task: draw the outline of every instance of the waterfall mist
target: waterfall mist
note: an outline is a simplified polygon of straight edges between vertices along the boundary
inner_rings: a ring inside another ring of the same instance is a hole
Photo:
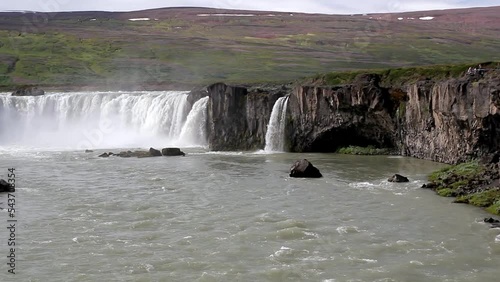
[[[10,147],[14,146],[38,148],[79,150],[84,149],[111,148],[144,148],[152,146],[160,147],[171,146],[202,146],[206,144],[204,129],[206,121],[206,101],[196,103],[193,108],[197,113],[190,113],[190,106],[187,100],[187,92],[166,91],[164,92],[82,92],[49,94],[44,96],[30,97],[14,97],[6,95],[0,95],[0,147]],[[197,122],[205,123],[200,126]],[[205,107],[205,114],[202,108]]]

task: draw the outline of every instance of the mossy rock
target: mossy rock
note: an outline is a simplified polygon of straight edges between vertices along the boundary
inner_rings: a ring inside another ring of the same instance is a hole
[[[386,148],[376,148],[373,146],[363,147],[353,146],[349,146],[347,147],[341,148],[337,150],[337,153],[341,154],[358,155],[389,155],[391,154],[391,150]]]
[[[496,215],[500,215],[500,201],[498,201],[493,204],[494,205],[489,206],[486,210],[491,213]]]
[[[458,201],[459,200],[472,205],[480,207],[489,207],[493,205],[497,202],[500,201],[500,190],[496,189],[497,190],[482,191],[484,192],[475,193],[470,195],[459,197],[461,198],[456,200]]]
[[[472,177],[479,174],[484,171],[484,167],[482,167],[476,160],[471,162],[464,163],[457,165],[453,166],[449,166],[432,173],[428,178],[429,181],[434,182],[442,182],[446,179],[454,175],[463,179]]]
[[[456,196],[456,194],[455,190],[448,188],[441,188],[443,189],[436,190],[437,194],[443,197],[452,197]]]

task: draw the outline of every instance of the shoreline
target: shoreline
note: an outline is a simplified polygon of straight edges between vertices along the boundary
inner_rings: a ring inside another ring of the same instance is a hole
[[[465,162],[452,166],[448,166],[432,173],[428,177],[429,183],[423,185],[422,188],[432,190],[438,195],[444,197],[454,198],[454,203],[468,204],[474,206],[484,209],[493,215],[500,216],[500,163],[493,161],[487,162],[474,160],[476,161]]]

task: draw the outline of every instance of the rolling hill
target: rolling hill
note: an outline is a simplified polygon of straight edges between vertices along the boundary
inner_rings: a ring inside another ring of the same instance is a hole
[[[16,12],[0,13],[0,88],[9,89],[17,85],[34,84],[63,88],[90,86],[103,89],[156,89],[203,84],[219,81],[246,83],[277,81],[287,81],[324,72],[423,65],[471,63],[500,60],[500,7],[415,12],[394,14],[330,15],[225,10],[202,8],[169,8],[130,12],[74,12],[52,13]]]

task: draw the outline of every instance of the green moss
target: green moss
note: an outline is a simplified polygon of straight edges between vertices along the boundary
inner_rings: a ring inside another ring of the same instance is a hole
[[[398,118],[400,118],[400,119],[405,117],[406,113],[406,103],[402,102],[399,105],[398,109],[396,113]]]
[[[347,147],[341,148],[337,150],[337,153],[341,154],[360,155],[389,155],[391,152],[391,150],[386,148],[375,148],[374,146],[362,147],[354,146],[351,146]]]
[[[438,194],[439,195],[443,197],[454,197],[455,195],[454,191],[453,189],[445,188],[441,188],[443,189],[438,189],[436,190]]]
[[[347,72],[341,72],[329,73],[324,75],[320,75],[316,78],[322,80],[324,84],[331,85],[338,85],[351,83],[356,77],[357,76],[361,74],[367,72],[365,71],[351,71]]]
[[[491,213],[496,215],[500,215],[500,201],[498,201],[493,204],[494,205],[489,206],[486,210]]]
[[[455,190],[463,187],[469,184],[469,180],[461,180],[450,184],[450,189]]]
[[[464,178],[468,178],[481,173],[484,169],[476,160],[471,162],[464,163],[457,165],[453,166],[449,166],[432,173],[428,178],[429,181],[434,182],[440,182],[450,176],[453,175]]]
[[[500,201],[500,192],[497,188],[496,190],[490,190],[472,194],[464,196],[458,197],[457,202],[463,203],[467,203],[475,206],[482,207],[489,207]]]

